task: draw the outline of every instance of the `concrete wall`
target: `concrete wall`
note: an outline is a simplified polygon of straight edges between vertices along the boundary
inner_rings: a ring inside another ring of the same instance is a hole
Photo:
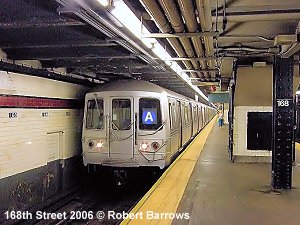
[[[271,152],[267,150],[247,150],[247,112],[272,112],[272,66],[267,66],[265,67],[260,67],[256,68],[250,67],[244,67],[238,68],[237,73],[236,90],[235,94],[234,109],[233,138],[234,145],[233,146],[233,154],[238,162],[240,159],[247,162],[268,161],[270,160]]]
[[[234,122],[233,127],[234,135],[233,140],[234,144],[233,151],[234,156],[239,157],[244,156],[248,157],[252,157],[249,161],[257,161],[256,157],[266,157],[268,162],[272,152],[265,150],[258,151],[248,150],[247,147],[247,112],[272,112],[272,108],[273,74],[273,70],[272,66],[266,66],[264,67],[242,67],[238,68],[237,73],[236,87],[234,105]],[[295,65],[294,72],[294,92],[295,94],[299,81],[299,68]]]
[[[235,106],[272,106],[272,66],[267,66],[265,67],[254,68],[252,67],[242,67],[238,68],[237,73],[236,87],[234,103]]]

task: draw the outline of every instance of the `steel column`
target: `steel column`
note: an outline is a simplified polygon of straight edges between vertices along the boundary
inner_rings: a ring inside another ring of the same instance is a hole
[[[234,162],[233,151],[233,144],[234,146],[233,139],[233,133],[234,115],[234,102],[235,88],[236,78],[237,68],[236,63],[234,63],[233,78],[229,84],[229,98],[230,96],[229,105],[229,136],[228,151],[230,162]]]
[[[293,58],[282,58],[275,56],[273,67],[273,98],[272,131],[273,135],[272,146],[272,187],[275,189],[290,189],[292,186],[292,165],[293,157],[292,159],[293,149],[294,116],[293,95]]]

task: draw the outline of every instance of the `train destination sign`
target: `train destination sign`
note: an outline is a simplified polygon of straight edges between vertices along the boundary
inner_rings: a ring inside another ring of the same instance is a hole
[[[147,124],[148,125],[153,124],[157,124],[157,109],[155,108],[142,108],[142,120],[143,124]]]

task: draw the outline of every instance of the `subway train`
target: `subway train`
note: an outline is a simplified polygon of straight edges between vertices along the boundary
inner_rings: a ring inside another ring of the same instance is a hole
[[[216,113],[215,109],[146,81],[136,80],[122,80],[110,83],[93,88],[86,94],[82,135],[83,163],[91,170],[98,165],[114,168],[116,171],[122,169],[148,167],[162,169],[169,165],[184,147],[213,117]]]

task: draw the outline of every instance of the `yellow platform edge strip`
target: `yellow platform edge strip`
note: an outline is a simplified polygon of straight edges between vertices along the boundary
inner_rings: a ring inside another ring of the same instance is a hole
[[[208,137],[208,136],[212,129],[217,117],[215,116],[194,139],[187,147],[166,170],[162,175],[151,188],[136,205],[130,212],[130,214],[135,215],[138,213],[151,197],[155,191],[159,192],[164,189],[163,185],[169,181],[166,181],[166,177],[171,174],[174,173],[173,168],[177,165],[179,160],[184,161],[180,164],[188,164],[188,171],[181,172],[185,175],[179,178],[179,182],[181,183],[181,190],[179,191],[175,191],[175,197],[173,192],[172,194],[172,198],[178,198],[176,199],[168,199],[167,200],[168,196],[162,196],[166,198],[162,200],[160,199],[156,201],[161,203],[162,205],[156,204],[156,210],[161,211],[161,208],[164,207],[163,203],[168,204],[167,202],[172,202],[173,205],[171,207],[173,211],[169,211],[166,213],[176,213],[180,201],[188,183],[188,181],[197,161],[200,154]],[[121,225],[135,224],[155,224],[163,221],[156,220],[156,221],[145,219],[144,217],[142,221],[138,219],[133,219],[127,218],[121,222]],[[164,220],[164,224],[170,224],[173,220]],[[196,150],[192,149],[196,147]],[[176,184],[176,186],[180,185],[180,184]],[[172,190],[167,190],[170,192]]]

